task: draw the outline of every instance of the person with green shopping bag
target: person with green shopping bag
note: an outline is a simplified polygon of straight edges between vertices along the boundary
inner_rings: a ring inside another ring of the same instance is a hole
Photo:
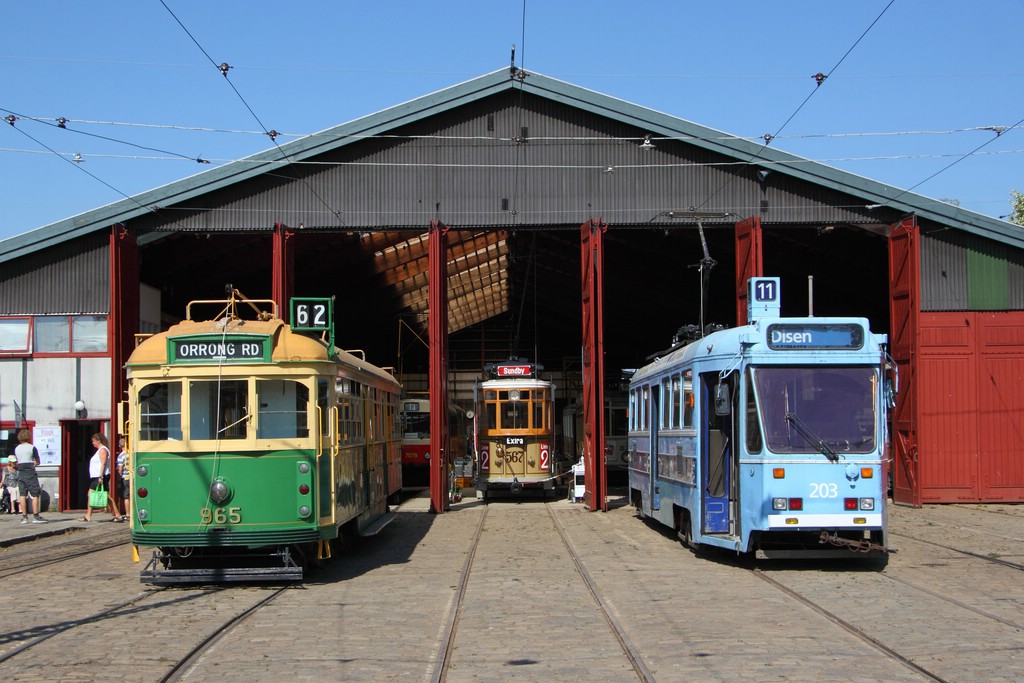
[[[107,438],[102,433],[97,433],[92,436],[91,441],[96,450],[89,462],[89,486],[85,516],[79,521],[90,522],[93,508],[106,509],[109,499],[105,486],[105,481],[109,478],[110,466],[110,456]]]

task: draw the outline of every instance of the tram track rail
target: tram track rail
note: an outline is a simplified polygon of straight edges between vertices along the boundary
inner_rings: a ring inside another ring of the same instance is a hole
[[[605,622],[637,679],[645,683],[653,683],[657,680],[610,605],[603,597],[600,589],[588,570],[585,561],[575,549],[569,537],[550,505],[544,504],[545,508],[554,530],[562,543],[576,573],[586,586],[586,593]],[[491,506],[484,507],[473,536],[451,602],[451,607],[442,631],[441,641],[430,678],[433,683],[442,683],[446,680],[453,661],[453,653],[458,643],[458,633],[463,614],[463,606],[471,586],[478,551],[485,533]]]
[[[445,624],[438,654],[431,677],[432,683],[441,683],[446,680],[456,633],[468,584],[469,578],[482,535],[489,507],[485,505],[477,526],[457,584],[452,607]]]
[[[121,529],[103,534],[80,539],[64,540],[60,543],[45,547],[35,547],[23,550],[9,551],[0,555],[0,579],[9,578],[36,571],[42,568],[74,560],[117,547],[130,546],[130,541]]]
[[[890,532],[890,536],[903,538],[974,558],[1009,568],[1018,571],[1024,571],[1024,564],[1010,561],[989,554],[985,554],[945,544],[899,532]]]
[[[585,583],[590,593],[616,638],[639,679],[645,683],[653,683],[657,680],[644,661],[639,651],[632,642],[607,601],[603,598],[600,590],[587,569],[583,560],[573,547],[564,529],[550,506],[544,505],[562,541],[574,562],[578,572]]]
[[[18,657],[25,655],[51,639],[79,628],[85,629],[112,620],[127,618],[149,609],[162,608],[158,601],[173,596],[171,602],[181,604],[217,595],[229,589],[223,586],[212,586],[182,591],[169,586],[150,589],[116,604],[80,618],[65,620],[51,626],[43,626],[5,634],[1,637],[9,642],[21,639],[25,641],[0,655],[0,665],[18,664]],[[184,680],[195,666],[221,639],[230,634],[241,624],[257,612],[271,603],[292,586],[283,586],[272,589],[268,595],[262,596],[248,607],[206,631],[204,636],[163,673],[154,673],[152,680],[167,682]]]
[[[213,648],[216,643],[229,634],[236,628],[254,614],[274,601],[282,594],[291,588],[291,586],[283,586],[274,590],[267,596],[261,599],[244,611],[227,620],[223,624],[212,631],[198,643],[168,671],[166,675],[159,679],[161,683],[171,683],[184,679],[195,665]]]
[[[22,630],[4,634],[0,643],[4,640],[11,642],[20,638],[25,638],[24,642],[0,655],[0,665],[26,652],[52,638],[76,628],[114,617],[128,608],[133,608],[139,603],[153,597],[163,589],[157,589],[143,592],[131,598],[79,619],[64,621],[53,626]],[[32,633],[38,631],[38,636]]]
[[[950,683],[949,680],[918,664],[908,657],[902,654],[826,608],[766,574],[761,568],[754,568],[749,570],[757,577],[849,633],[857,639],[881,653],[888,658],[919,674],[936,683]]]

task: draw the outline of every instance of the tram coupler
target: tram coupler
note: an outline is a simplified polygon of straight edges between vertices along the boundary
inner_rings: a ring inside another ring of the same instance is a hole
[[[877,552],[883,553],[889,551],[886,546],[877,544],[865,539],[856,540],[841,537],[836,533],[830,533],[827,531],[822,531],[819,538],[819,543],[823,544],[827,543],[835,546],[848,548],[851,552],[858,552],[862,553]]]

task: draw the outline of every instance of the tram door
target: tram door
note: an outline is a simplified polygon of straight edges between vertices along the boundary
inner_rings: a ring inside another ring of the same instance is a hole
[[[731,453],[734,447],[732,429],[732,407],[731,394],[719,387],[730,387],[726,380],[719,384],[719,372],[701,374],[702,420],[701,478],[702,496],[702,531],[709,534],[728,533],[730,529],[729,501]]]

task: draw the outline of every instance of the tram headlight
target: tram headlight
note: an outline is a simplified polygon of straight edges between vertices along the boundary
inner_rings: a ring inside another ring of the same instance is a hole
[[[137,470],[138,477],[144,477],[148,475],[148,465],[140,465]]]
[[[309,516],[311,512],[311,507],[304,505],[299,507],[299,515],[304,518]]]
[[[787,498],[772,498],[772,504],[773,510],[787,510]]]
[[[310,470],[309,463],[303,462],[299,464],[298,470],[300,474],[308,474]]]
[[[213,503],[218,504],[222,504],[230,497],[231,493],[230,488],[226,482],[220,478],[211,483],[210,490],[210,498]]]
[[[875,500],[872,498],[861,498],[859,502],[859,506],[860,510],[874,511],[875,507]]]

